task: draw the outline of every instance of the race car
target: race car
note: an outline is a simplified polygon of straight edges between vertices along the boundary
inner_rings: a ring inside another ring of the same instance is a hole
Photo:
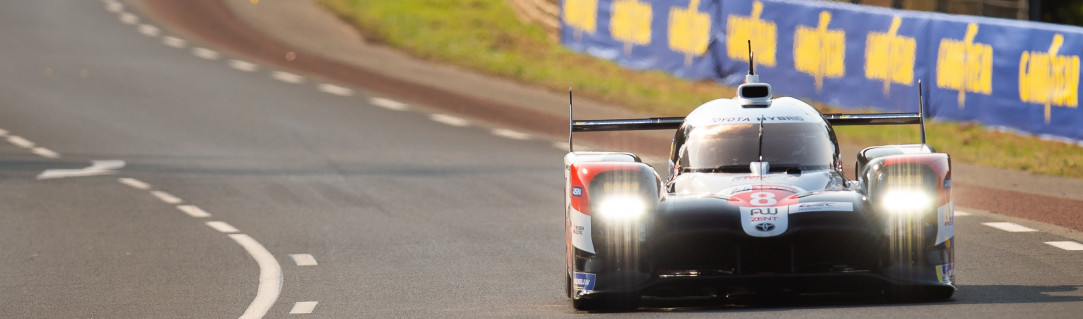
[[[684,117],[610,120],[570,121],[570,132],[664,129],[676,129],[668,161],[668,177],[663,180],[655,169],[630,152],[574,152],[569,136],[569,153],[565,156],[566,292],[576,310],[632,310],[645,301],[701,299],[712,301],[741,300],[742,296],[858,294],[928,300],[949,299],[955,290],[953,210],[950,157],[925,144],[923,105],[917,113],[823,114],[805,102],[789,97],[772,98],[772,86],[759,80],[751,69],[744,84],[739,86],[736,97],[706,102]],[[921,144],[871,146],[857,153],[854,181],[845,177],[833,125],[877,125],[882,124],[921,124]]]

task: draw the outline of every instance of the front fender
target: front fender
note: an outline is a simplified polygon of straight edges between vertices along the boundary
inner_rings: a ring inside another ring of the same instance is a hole
[[[951,186],[951,165],[949,155],[941,153],[885,156],[871,160],[859,177],[863,185],[869,207],[879,219],[888,240],[890,259],[886,271],[889,276],[910,281],[954,285],[954,213]],[[926,195],[929,200],[900,201],[892,198],[893,192]],[[924,203],[919,206],[914,202]]]

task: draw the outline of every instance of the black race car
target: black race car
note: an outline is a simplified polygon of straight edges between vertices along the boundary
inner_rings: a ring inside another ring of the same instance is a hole
[[[823,114],[802,101],[787,97],[771,98],[771,87],[750,73],[735,98],[714,100],[697,108],[686,117],[617,120],[571,121],[571,132],[617,130],[676,129],[669,158],[669,177],[663,181],[654,169],[634,154],[619,152],[570,152],[565,156],[566,200],[567,293],[576,309],[629,309],[645,299],[658,300],[698,298],[721,299],[752,295],[866,292],[911,298],[948,299],[955,291],[953,245],[954,240],[950,158],[924,143],[923,113]],[[845,179],[833,125],[870,125],[875,124],[921,124],[922,144],[871,146],[856,155],[856,180]]]

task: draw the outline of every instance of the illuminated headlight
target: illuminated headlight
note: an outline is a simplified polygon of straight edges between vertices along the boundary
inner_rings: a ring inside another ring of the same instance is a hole
[[[912,190],[890,190],[884,193],[881,203],[882,207],[886,210],[896,212],[909,212],[920,211],[930,207],[934,198],[925,192]]]
[[[640,198],[629,196],[621,196],[608,198],[599,203],[597,207],[598,216],[612,220],[635,220],[644,214],[647,208],[646,203]]]

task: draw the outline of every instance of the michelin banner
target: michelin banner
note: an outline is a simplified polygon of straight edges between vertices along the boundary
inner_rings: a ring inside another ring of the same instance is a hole
[[[849,109],[870,108],[900,112],[917,112],[918,105],[917,81],[922,81],[930,114],[937,118],[960,121],[979,121],[985,125],[1077,142],[1083,141],[1083,111],[1078,110],[1079,54],[1083,53],[1083,28],[1010,20],[897,10],[823,1],[745,0],[562,0],[562,41],[568,48],[615,61],[628,68],[662,70],[687,79],[710,79],[737,86],[748,71],[749,40],[755,55],[755,68],[763,81],[771,83],[776,94],[806,98]]]

